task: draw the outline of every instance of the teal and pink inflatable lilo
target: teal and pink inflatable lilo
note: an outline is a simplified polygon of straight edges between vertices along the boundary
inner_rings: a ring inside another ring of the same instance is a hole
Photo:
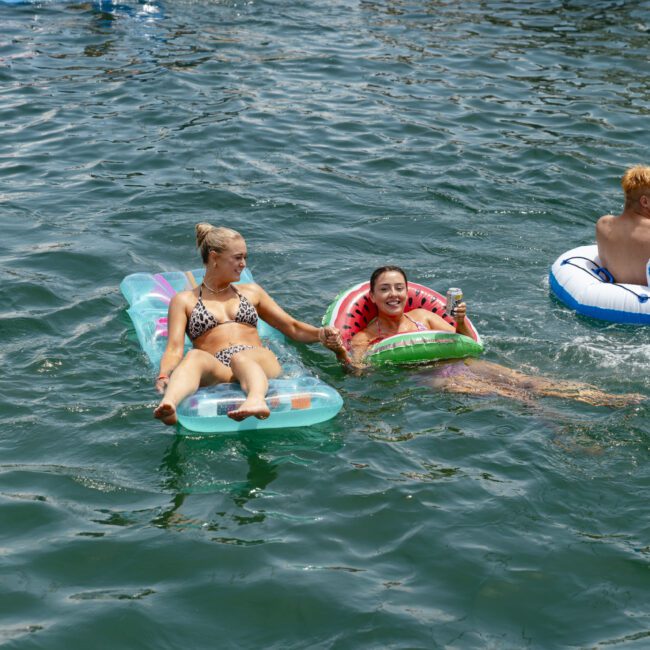
[[[238,383],[225,383],[202,388],[178,404],[177,415],[182,432],[215,433],[308,426],[331,419],[340,411],[343,401],[338,392],[308,372],[293,349],[286,342],[284,335],[260,319],[258,323],[258,333],[264,344],[274,351],[284,370],[282,377],[270,380],[267,402],[272,414],[265,420],[251,417],[238,422],[227,415],[238,408],[246,397]],[[154,369],[158,368],[167,343],[167,315],[169,304],[175,293],[192,288],[201,283],[204,273],[203,269],[186,272],[146,273],[131,274],[122,281],[120,288],[129,304],[128,313],[133,323],[138,340]],[[254,282],[251,274],[246,268],[241,276],[241,283]],[[192,346],[186,336],[186,350]]]
[[[179,404],[177,414],[181,431],[208,433],[310,426],[334,417],[341,409],[343,402],[338,392],[308,372],[293,349],[287,345],[284,335],[260,319],[258,325],[259,337],[277,356],[283,368],[283,377],[270,380],[267,400],[271,413],[269,419],[247,418],[239,422],[228,417],[229,412],[238,408],[246,397],[237,383],[218,384],[200,389]],[[129,305],[127,312],[132,320],[139,343],[154,368],[158,368],[167,343],[167,312],[171,299],[177,292],[193,288],[201,282],[204,273],[203,269],[186,272],[137,273],[127,276],[119,286]],[[385,338],[370,347],[366,358],[371,365],[430,363],[437,360],[462,358],[479,355],[484,351],[480,336],[470,321],[466,318],[472,337],[451,332],[429,331],[407,332]],[[376,308],[369,298],[369,282],[363,282],[342,292],[329,307],[323,319],[323,324],[339,328],[346,345],[355,333],[366,327],[376,315]],[[428,309],[453,324],[453,319],[445,314],[446,298],[439,293],[422,285],[409,282],[406,312],[418,308]],[[247,268],[242,274],[240,282],[254,282],[252,275]],[[192,346],[186,338],[186,350]]]

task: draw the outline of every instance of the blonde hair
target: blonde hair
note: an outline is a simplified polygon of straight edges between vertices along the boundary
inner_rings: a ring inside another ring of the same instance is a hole
[[[212,250],[220,253],[224,251],[232,240],[239,238],[243,239],[242,235],[236,231],[232,229],[224,227],[216,227],[208,223],[202,222],[195,225],[197,247],[199,250],[204,264],[207,264],[209,253]]]
[[[622,178],[621,184],[626,197],[626,205],[634,203],[643,195],[650,193],[650,167],[641,165],[637,165],[628,169],[625,173]]]

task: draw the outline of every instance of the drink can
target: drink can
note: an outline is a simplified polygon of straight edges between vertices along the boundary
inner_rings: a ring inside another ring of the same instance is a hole
[[[463,301],[463,291],[459,288],[453,287],[448,289],[446,296],[446,305],[445,314],[454,318],[457,305]]]

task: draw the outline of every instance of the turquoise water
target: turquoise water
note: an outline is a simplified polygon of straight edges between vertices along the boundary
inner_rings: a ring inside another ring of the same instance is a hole
[[[328,352],[313,346],[295,348],[309,369],[340,392],[346,404],[337,419],[309,428],[216,437],[181,437],[152,419],[152,373],[137,344],[117,285],[127,273],[194,268],[193,225],[201,219],[237,228],[247,237],[254,276],[290,313],[315,324],[336,294],[384,263],[399,263],[417,280],[440,290],[460,285],[492,362],[561,380],[588,381],[608,391],[649,393],[650,330],[602,323],[575,316],[548,295],[547,268],[562,251],[592,240],[596,217],[622,208],[619,179],[627,165],[648,161],[648,47],[650,2],[301,2],[180,0],[170,4],[0,3],[0,161],[2,316],[0,527],[0,640],[8,648],[642,648],[650,646],[648,591],[649,404],[613,409],[548,398],[532,403],[439,393],[429,386],[430,370],[376,372],[366,377],[345,376]]]

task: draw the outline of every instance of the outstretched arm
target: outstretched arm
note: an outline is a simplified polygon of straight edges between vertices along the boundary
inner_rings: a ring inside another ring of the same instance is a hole
[[[303,343],[313,343],[318,342],[335,351],[338,346],[337,338],[338,330],[330,327],[316,327],[292,317],[279,306],[260,285],[249,285],[256,294],[258,312],[261,318],[290,338]]]
[[[349,351],[344,344],[339,330],[333,328],[335,333],[332,339],[333,345],[329,346],[335,353],[337,358],[343,365],[347,369],[354,372],[358,372],[364,369],[368,365],[363,361],[368,348],[369,339],[365,331],[359,332],[351,339]]]
[[[320,328],[298,320],[292,317],[277,304],[261,286],[257,285],[248,285],[256,293],[257,303],[257,309],[261,318],[290,338],[303,343],[312,343],[319,342],[323,336],[319,334]]]
[[[163,393],[169,381],[170,375],[183,358],[185,337],[185,330],[187,319],[184,303],[184,297],[180,294],[176,294],[171,300],[168,311],[168,339],[166,348],[161,359],[158,376],[155,385],[157,392]]]

